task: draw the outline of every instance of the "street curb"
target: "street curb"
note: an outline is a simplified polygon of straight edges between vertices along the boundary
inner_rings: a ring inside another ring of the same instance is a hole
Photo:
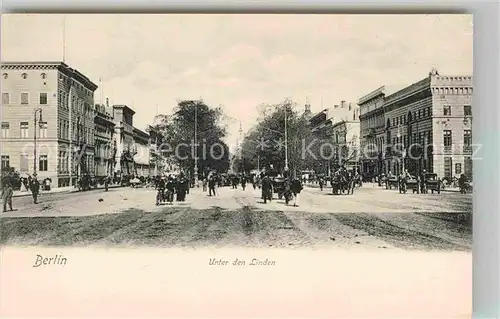
[[[49,192],[45,191],[40,192],[39,197],[40,195],[51,194],[64,194],[80,192],[76,189],[71,189],[69,190],[59,191],[55,191]],[[16,198],[29,196],[33,195],[28,191],[26,192],[15,194],[14,193],[13,198]],[[96,188],[92,188],[88,191],[90,191],[104,190],[104,187],[100,187]],[[108,189],[124,187],[122,186],[110,186]]]

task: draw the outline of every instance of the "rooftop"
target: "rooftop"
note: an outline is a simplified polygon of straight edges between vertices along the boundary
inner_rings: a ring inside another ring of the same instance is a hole
[[[72,68],[65,63],[61,61],[1,61],[1,68],[25,67],[48,66],[58,67],[61,70],[74,76],[78,80],[84,84],[86,84],[95,91],[98,87],[98,85],[94,83],[86,76],[82,73],[77,70]]]

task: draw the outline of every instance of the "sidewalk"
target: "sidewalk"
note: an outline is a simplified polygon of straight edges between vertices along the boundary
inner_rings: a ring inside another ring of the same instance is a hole
[[[49,191],[40,190],[40,195],[46,194],[57,193],[67,193],[78,192],[77,188],[73,186],[69,186],[67,187],[63,187],[53,188]],[[13,198],[18,197],[31,196],[31,191],[14,191],[13,194]],[[104,185],[99,185],[96,189],[92,188],[91,187],[90,191],[95,190],[104,189]],[[123,187],[120,185],[109,185],[108,189],[109,188],[114,188]]]

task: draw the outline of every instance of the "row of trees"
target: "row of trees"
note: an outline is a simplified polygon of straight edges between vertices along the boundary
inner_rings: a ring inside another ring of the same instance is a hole
[[[229,149],[224,140],[227,134],[227,130],[223,122],[223,110],[219,107],[211,107],[201,100],[185,100],[179,102],[172,114],[156,116],[156,124],[152,127],[160,133],[162,139],[161,143],[161,157],[166,158],[193,176],[194,172],[195,163],[197,163],[198,172],[201,173],[210,169],[224,172],[228,170],[229,166]]]
[[[304,147],[315,141],[308,124],[308,117],[299,111],[295,102],[288,99],[281,103],[270,105],[263,105],[261,109],[260,120],[245,137],[242,143],[240,156],[238,158],[240,170],[248,171],[254,169],[273,168],[279,171],[285,170],[285,157],[288,157],[288,167],[290,171],[299,171],[313,168],[316,162],[309,152],[303,152]],[[319,144],[309,149],[317,151]],[[285,141],[285,126],[286,128],[286,144]]]
[[[350,144],[357,144],[352,141],[346,141],[349,130],[347,123],[340,124],[341,138],[335,142],[331,136],[318,136],[313,133],[309,124],[309,116],[297,107],[297,103],[289,99],[280,103],[271,105],[262,105],[260,117],[258,122],[245,137],[242,143],[236,166],[239,171],[249,171],[255,169],[273,168],[279,171],[283,171],[285,167],[285,158],[288,157],[288,167],[291,172],[298,173],[305,170],[326,173],[338,164],[350,160],[356,156],[357,148]],[[285,126],[286,128],[287,152],[285,150]]]

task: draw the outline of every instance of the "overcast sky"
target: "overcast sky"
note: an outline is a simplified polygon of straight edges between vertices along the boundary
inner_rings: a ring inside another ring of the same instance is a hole
[[[96,15],[66,15],[66,37],[65,61],[98,84],[101,76],[103,85],[95,94],[96,103],[100,102],[101,93],[114,104],[126,104],[135,108],[134,125],[142,129],[151,122],[159,105],[160,113],[170,113],[177,100],[202,98],[210,105],[222,105],[228,117],[227,123],[231,134],[228,143],[235,143],[240,120],[245,132],[256,122],[259,103],[277,103],[289,96],[303,106],[308,96],[314,112],[338,104],[340,100],[356,102],[359,97],[383,85],[401,85],[410,84],[426,76],[432,67],[436,67],[440,73],[453,75],[472,74],[472,48],[473,38],[472,15]],[[3,61],[61,61],[63,57],[63,15],[1,15],[1,52]]]

